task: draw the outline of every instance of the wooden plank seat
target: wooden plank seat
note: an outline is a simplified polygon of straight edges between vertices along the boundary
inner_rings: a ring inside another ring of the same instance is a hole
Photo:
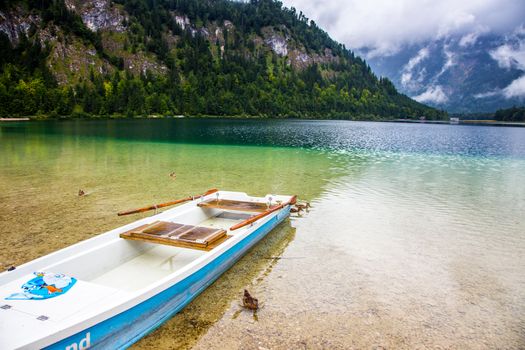
[[[269,209],[267,204],[258,202],[242,201],[222,199],[213,199],[202,202],[198,204],[199,207],[208,208],[212,208],[229,210],[233,210],[249,212],[264,212],[270,209],[275,207],[277,205],[272,205]]]
[[[150,224],[146,224],[126,232],[120,234],[121,238],[175,246],[209,251],[229,238],[224,229],[220,229],[196,226],[162,221],[157,221]]]

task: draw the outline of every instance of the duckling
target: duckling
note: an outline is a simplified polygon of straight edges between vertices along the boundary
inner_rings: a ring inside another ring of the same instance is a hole
[[[80,189],[79,188],[78,194],[79,198],[80,196],[84,196],[86,194],[84,190]]]
[[[244,290],[243,305],[244,307],[251,310],[257,310],[258,308],[258,300],[257,298],[253,298],[247,290],[246,289]]]
[[[307,212],[310,207],[311,209],[311,207],[310,203],[306,202],[302,202],[304,203],[296,203],[295,205],[300,211],[302,210],[306,210]]]
[[[176,177],[176,173],[174,172],[170,173],[169,176],[173,179],[177,178]]]

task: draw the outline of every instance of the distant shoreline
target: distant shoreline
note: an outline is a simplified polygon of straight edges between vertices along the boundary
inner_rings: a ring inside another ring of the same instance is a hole
[[[493,120],[459,120],[458,122],[454,122],[442,120],[422,120],[400,119],[395,119],[393,120],[389,120],[389,122],[404,123],[434,124],[457,125],[472,125],[483,126],[516,127],[525,127],[525,122],[509,122]]]
[[[32,119],[28,117],[19,117],[17,118],[0,118],[0,122],[8,122],[25,121],[29,121]]]
[[[152,115],[146,116],[135,116],[131,117],[119,116],[91,116],[87,117],[67,116],[52,117],[44,116],[15,117],[11,118],[0,118],[0,122],[42,121],[51,120],[125,120],[148,119],[238,119],[258,119],[315,120],[321,121],[334,120],[360,121],[377,122],[409,123],[422,124],[462,125],[492,126],[505,127],[525,127],[525,122],[508,122],[493,120],[460,120],[456,122],[448,120],[429,120],[407,119],[387,119],[361,118],[357,117],[353,119],[327,118],[328,119],[314,118],[296,118],[260,116],[236,115],[227,116],[209,115],[200,115],[196,116],[188,115],[176,115],[172,116]]]

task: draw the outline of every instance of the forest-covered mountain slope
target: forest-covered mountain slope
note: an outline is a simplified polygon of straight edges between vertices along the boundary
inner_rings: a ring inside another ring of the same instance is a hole
[[[246,115],[278,117],[337,118],[353,119],[378,118],[420,118],[437,119],[445,117],[445,113],[425,106],[399,93],[388,79],[376,77],[366,63],[342,45],[334,41],[312,21],[296,10],[284,8],[280,2],[271,0],[253,0],[247,3],[222,0],[65,0],[13,1],[0,2],[0,116],[42,115],[46,116],[129,116],[157,114],[162,115]]]

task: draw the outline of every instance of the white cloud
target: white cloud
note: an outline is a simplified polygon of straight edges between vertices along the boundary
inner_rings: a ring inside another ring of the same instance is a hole
[[[472,96],[477,99],[481,99],[496,96],[502,96],[507,99],[516,98],[525,98],[525,75],[518,78],[511,82],[508,86],[504,88],[477,94]]]
[[[503,95],[507,98],[515,98],[513,97],[525,98],[525,75],[517,79],[512,82],[512,83],[502,90]]]
[[[508,38],[508,42],[502,45],[490,52],[491,57],[496,60],[499,66],[506,69],[516,69],[525,70],[525,27],[522,25],[515,29],[512,35]],[[504,96],[507,99],[518,97],[520,98],[525,97],[525,75],[523,75],[516,79],[503,89],[498,92]]]
[[[440,72],[436,75],[435,79],[439,78],[442,74],[446,72],[449,68],[453,66],[455,62],[455,53],[450,50],[449,49],[448,45],[444,45],[443,49],[443,53],[446,59],[444,64]]]
[[[419,50],[417,54],[409,60],[407,64],[402,67],[400,80],[403,87],[413,91],[416,91],[422,88],[424,82],[427,77],[427,71],[424,65],[420,66],[420,64],[430,56],[430,49],[426,47]],[[440,76],[446,72],[451,67],[455,64],[455,54],[449,49],[448,45],[444,45],[443,54],[445,61],[440,71],[433,76],[429,77],[430,84],[437,82]],[[431,95],[439,94],[440,88]],[[429,96],[424,94],[423,94],[419,96]],[[430,93],[428,89],[425,93]],[[445,96],[439,95],[437,98]]]
[[[355,50],[368,48],[368,58],[380,55],[395,54],[406,45],[422,43],[428,40],[441,38],[452,35],[462,37],[465,45],[474,41],[476,35],[471,32],[488,31],[499,34],[510,32],[514,28],[523,23],[525,11],[525,1],[507,0],[442,0],[438,1],[428,0],[334,0],[330,1],[312,0],[284,0],[285,6],[294,7],[313,20],[337,40]]]
[[[403,68],[402,70],[401,83],[405,86],[409,85],[412,81],[413,71],[416,66],[424,60],[429,57],[429,48],[421,48],[415,56],[411,58],[408,62]],[[421,77],[419,80],[423,79]]]
[[[503,68],[509,69],[512,68],[525,69],[525,39],[516,45],[509,44],[505,44],[490,52],[491,57],[498,62],[498,65]]]
[[[419,95],[412,97],[417,101],[422,103],[426,103],[431,102],[439,104],[444,103],[448,101],[448,97],[443,90],[443,88],[439,85],[435,86],[430,86],[426,91]]]
[[[462,47],[467,47],[471,46],[475,44],[479,36],[479,33],[475,32],[471,33],[469,33],[461,37],[459,44]]]
[[[410,59],[406,66],[405,66],[407,70],[411,70],[418,64],[429,56],[429,49],[427,48],[423,48],[418,51],[417,55]]]
[[[496,96],[501,94],[501,90],[496,90],[492,91],[490,91],[483,93],[479,93],[472,96],[477,99],[481,99],[491,97]]]

